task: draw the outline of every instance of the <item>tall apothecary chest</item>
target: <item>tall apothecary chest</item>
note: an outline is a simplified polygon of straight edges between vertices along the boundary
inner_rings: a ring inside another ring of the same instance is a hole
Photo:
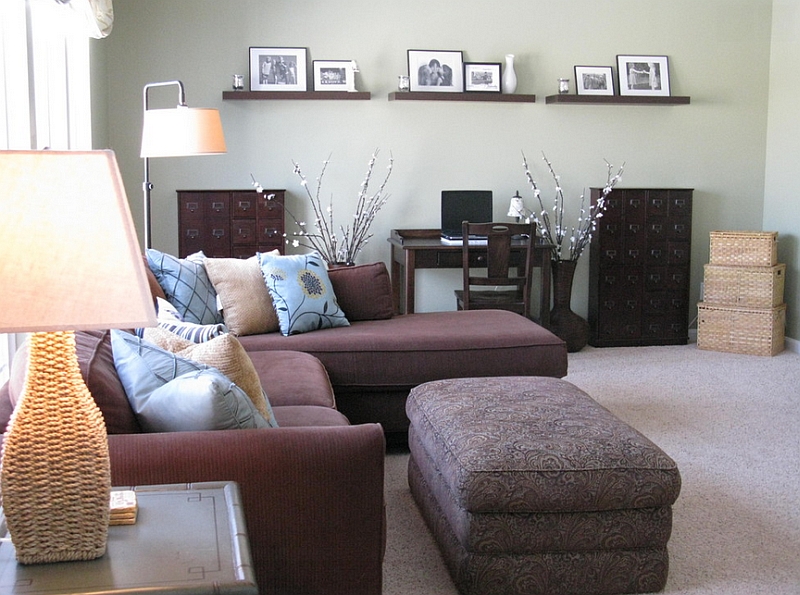
[[[692,205],[693,189],[616,188],[608,195],[606,212],[600,219],[590,247],[589,317],[590,329],[589,345],[600,347],[686,344],[688,339]],[[593,206],[602,195],[602,189],[592,188],[591,199]]]
[[[183,257],[202,250],[207,257],[218,258],[234,257],[245,258],[252,256],[257,252],[266,252],[278,248],[283,254],[284,244],[284,189],[259,191],[253,190],[178,190],[179,257]]]

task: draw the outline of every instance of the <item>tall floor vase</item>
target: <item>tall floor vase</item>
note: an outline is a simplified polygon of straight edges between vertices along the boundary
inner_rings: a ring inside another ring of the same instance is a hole
[[[550,329],[553,333],[566,342],[568,352],[577,352],[587,345],[589,334],[589,324],[585,319],[571,310],[571,298],[573,282],[577,261],[563,260],[551,261],[553,282],[553,307],[550,314]]]

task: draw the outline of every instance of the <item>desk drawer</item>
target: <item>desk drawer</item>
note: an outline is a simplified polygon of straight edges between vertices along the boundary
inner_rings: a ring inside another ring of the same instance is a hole
[[[446,251],[437,251],[435,252],[418,253],[416,264],[417,268],[461,268],[462,262],[462,256],[461,252]],[[470,266],[475,268],[486,267],[486,253],[470,253]],[[523,255],[518,252],[512,252],[509,259],[510,267],[518,266],[523,263]]]

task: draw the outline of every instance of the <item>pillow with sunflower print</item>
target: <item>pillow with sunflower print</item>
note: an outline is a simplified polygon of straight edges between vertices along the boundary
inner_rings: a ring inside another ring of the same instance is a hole
[[[321,329],[345,326],[349,326],[349,322],[339,306],[330,281],[324,261],[316,251],[308,254],[283,256],[266,253],[258,253],[260,266],[278,318],[281,334],[287,336]]]

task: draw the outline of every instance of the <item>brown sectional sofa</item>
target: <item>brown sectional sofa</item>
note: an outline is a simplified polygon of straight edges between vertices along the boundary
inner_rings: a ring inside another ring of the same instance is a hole
[[[535,323],[514,313],[492,310],[394,315],[389,275],[383,262],[329,271],[332,287],[351,325],[288,336],[272,333],[239,337],[255,367],[280,427],[255,430],[224,430],[209,432],[142,433],[115,371],[108,332],[76,332],[79,360],[89,388],[106,418],[114,485],[136,485],[231,480],[240,485],[258,585],[262,594],[279,593],[373,595],[381,592],[385,524],[383,502],[383,468],[386,436],[407,438],[406,398],[411,388],[428,380],[480,376],[565,376],[568,369],[565,343]],[[12,411],[12,396],[20,391],[23,354],[12,368],[12,380],[0,389],[0,429],[4,430]],[[149,277],[154,296],[165,297],[153,275]]]
[[[379,422],[389,438],[405,439],[408,429],[405,402],[410,390],[423,382],[449,378],[507,376],[537,376],[562,377],[567,374],[567,352],[565,343],[549,331],[530,320],[514,313],[500,310],[456,311],[394,315],[390,277],[383,262],[329,270],[329,276],[340,306],[350,321],[350,326],[288,336],[273,333],[238,337],[249,354],[275,350],[295,350],[312,354],[322,362],[330,377],[339,410],[353,423]]]
[[[251,358],[269,398],[280,428],[194,432],[142,433],[114,368],[109,332],[76,332],[76,345],[81,369],[88,386],[104,416],[108,432],[113,485],[121,486],[184,483],[223,480],[236,481],[240,487],[257,581],[261,594],[305,593],[378,595],[382,587],[382,562],[385,533],[383,494],[384,435],[379,424],[350,425],[346,417],[335,409],[333,393],[325,369],[315,357],[299,352],[277,351],[253,354]],[[25,354],[20,352],[14,362],[11,381],[0,388],[0,429],[4,432],[23,383]]]

